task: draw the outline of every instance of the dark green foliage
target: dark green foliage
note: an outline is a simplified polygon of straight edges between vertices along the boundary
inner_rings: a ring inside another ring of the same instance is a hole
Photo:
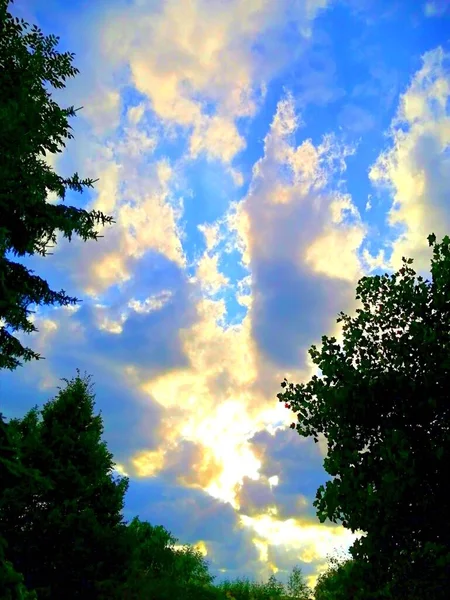
[[[94,403],[88,378],[78,376],[71,380],[55,399],[45,404],[42,410],[32,409],[23,419],[10,421],[9,426],[24,468],[39,472],[40,478],[23,478],[15,485],[3,490],[0,514],[0,527],[8,543],[8,558],[24,576],[27,587],[37,591],[39,599],[74,598],[99,598],[99,593],[121,570],[128,556],[122,512],[124,497],[128,484],[127,478],[114,478],[112,456],[101,439],[103,428],[101,416],[93,414]]]
[[[24,584],[23,576],[16,571],[11,563],[4,558],[4,552],[2,548],[0,551],[0,587],[2,600],[36,600],[37,598],[35,591],[28,591]]]
[[[131,540],[132,553],[128,570],[127,582],[120,592],[120,597],[131,600],[149,597],[159,600],[175,598],[209,599],[218,597],[217,592],[212,586],[213,579],[208,570],[208,565],[201,553],[190,546],[185,546],[181,548],[174,548],[178,541],[163,526],[153,526],[135,517],[129,524],[127,529]]]
[[[29,318],[31,305],[62,305],[75,304],[78,300],[67,295],[64,290],[57,292],[51,290],[47,282],[19,263],[6,256],[24,257],[36,254],[46,256],[49,244],[56,244],[58,231],[70,240],[75,233],[84,240],[99,238],[96,226],[114,222],[111,218],[98,211],[88,211],[58,203],[47,203],[48,193],[53,192],[64,201],[67,188],[81,193],[84,187],[93,187],[95,181],[90,179],[80,180],[77,172],[70,179],[64,179],[55,173],[43,159],[47,152],[60,153],[65,145],[65,140],[73,138],[67,118],[77,115],[73,106],[63,109],[53,101],[46,85],[58,89],[64,88],[66,79],[75,76],[79,71],[72,66],[74,55],[68,52],[61,54],[55,50],[59,40],[55,35],[46,36],[35,26],[31,27],[23,21],[12,17],[8,11],[9,0],[0,0],[0,368],[14,369],[24,360],[39,359],[39,355],[23,345],[13,334],[20,331],[29,333],[37,330]]]
[[[34,475],[27,471],[22,467],[18,456],[10,435],[8,425],[4,420],[0,412],[0,479],[1,485],[0,492],[0,513],[2,509],[3,497],[3,490],[9,487],[17,486],[20,482],[21,478],[28,477],[32,480]],[[0,533],[0,598],[3,600],[34,600],[36,596],[34,592],[29,592],[25,587],[22,574],[18,573],[12,564],[7,558],[7,543],[4,537]]]
[[[338,561],[331,558],[328,570],[319,576],[314,591],[314,600],[352,600],[362,598],[366,600],[382,600],[390,597],[382,589],[378,589],[374,592],[370,592],[370,567],[363,563],[354,560]]]
[[[359,569],[367,568],[364,575],[368,590],[357,597],[367,598],[370,589],[397,598],[446,598],[450,581],[450,508],[447,487],[450,445],[450,239],[446,236],[439,245],[433,235],[428,239],[433,249],[431,267],[432,281],[426,281],[412,270],[412,259],[403,259],[403,267],[395,274],[362,278],[358,285],[356,298],[362,302],[354,318],[341,313],[338,321],[343,322],[343,344],[324,335],[320,351],[314,345],[309,352],[323,377],[314,376],[305,384],[283,383],[284,392],[277,395],[280,401],[287,402],[298,415],[297,432],[303,437],[325,435],[328,441],[328,454],[323,466],[334,479],[318,489],[315,504],[321,523],[326,519],[368,533],[354,544],[351,551]]]
[[[284,586],[274,575],[270,576],[267,582],[256,582],[246,578],[238,578],[234,580],[227,580],[217,585],[217,588],[224,594],[225,598],[232,600],[279,600],[298,599],[305,600],[311,598],[312,594],[310,589],[305,583],[300,569],[295,567],[289,578],[287,586]]]

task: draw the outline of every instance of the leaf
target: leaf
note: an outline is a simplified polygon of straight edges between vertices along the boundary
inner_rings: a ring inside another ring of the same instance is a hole
[[[301,419],[297,432],[304,437],[312,437],[317,444],[321,434],[327,439],[327,452],[323,468],[336,479],[318,488],[314,504],[320,521],[351,522],[353,531],[362,531],[366,534],[351,547],[356,565],[370,564],[370,592],[360,598],[387,598],[388,583],[394,590],[404,579],[404,571],[408,570],[408,584],[416,585],[422,575],[432,580],[437,573],[444,574],[434,563],[429,574],[420,573],[420,569],[411,570],[407,560],[416,550],[418,522],[420,517],[420,540],[437,541],[437,524],[448,522],[446,479],[440,475],[450,441],[448,426],[448,391],[450,387],[449,351],[450,345],[450,238],[438,244],[432,233],[427,240],[434,246],[431,267],[432,281],[425,281],[412,270],[413,258],[404,258],[400,271],[391,275],[363,277],[356,288],[361,302],[354,317],[338,314],[344,322],[341,345],[334,337],[322,336],[322,348],[311,347],[309,353],[321,373],[294,389],[289,400],[293,406],[299,407]],[[347,588],[340,598],[354,597]],[[391,582],[386,582],[386,573],[390,573]]]

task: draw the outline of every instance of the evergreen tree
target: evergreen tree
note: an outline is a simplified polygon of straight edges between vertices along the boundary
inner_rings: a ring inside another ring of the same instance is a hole
[[[28,333],[36,331],[36,326],[29,320],[32,305],[65,305],[77,303],[77,298],[68,296],[64,290],[57,292],[50,289],[49,284],[10,256],[22,257],[36,254],[46,256],[49,244],[56,244],[58,231],[70,241],[74,233],[84,240],[99,238],[96,226],[114,222],[112,218],[98,211],[88,211],[60,203],[48,203],[47,198],[49,192],[54,192],[60,200],[64,200],[67,189],[82,192],[84,187],[92,187],[95,181],[91,179],[80,180],[77,173],[67,180],[56,174],[43,158],[47,152],[60,153],[67,139],[73,138],[67,119],[76,115],[75,107],[61,108],[52,99],[46,85],[58,89],[64,88],[66,78],[75,76],[79,71],[72,66],[74,53],[59,54],[55,49],[60,39],[53,35],[44,36],[37,26],[30,27],[25,21],[12,17],[8,10],[9,0],[0,0],[0,368],[14,369],[24,360],[39,359],[40,355],[24,346],[13,333],[21,331]]]
[[[8,544],[8,558],[24,576],[27,588],[36,590],[40,600],[49,599],[98,598],[114,585],[126,569],[129,547],[126,542],[122,511],[129,480],[113,476],[113,458],[102,439],[103,427],[101,415],[94,415],[94,398],[88,377],[81,378],[79,372],[59,393],[55,399],[45,404],[42,410],[32,409],[21,419],[11,420],[10,426],[24,466],[39,472],[41,477],[37,484],[30,486],[28,480],[4,490],[0,520],[0,526]]]
[[[1,515],[3,500],[3,490],[18,485],[22,478],[27,477],[33,479],[33,474],[26,471],[21,465],[17,451],[12,442],[8,426],[0,412],[0,480],[1,484],[0,493],[0,513]],[[35,600],[36,596],[34,592],[29,592],[24,585],[23,575],[17,571],[8,559],[6,539],[0,534],[0,598],[3,600]]]

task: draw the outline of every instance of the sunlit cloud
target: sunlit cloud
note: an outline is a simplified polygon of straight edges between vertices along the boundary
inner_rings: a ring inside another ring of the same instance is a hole
[[[300,369],[306,366],[306,350],[313,339],[332,326],[334,313],[351,304],[352,288],[362,271],[359,250],[366,232],[359,213],[350,196],[339,190],[339,179],[345,171],[347,157],[353,154],[354,149],[341,143],[333,135],[326,135],[317,147],[308,138],[296,146],[294,137],[302,121],[295,112],[293,98],[289,93],[279,103],[269,131],[264,141],[264,156],[254,165],[253,176],[247,196],[233,208],[228,217],[229,228],[236,233],[236,247],[242,254],[243,263],[251,273],[252,295],[250,317],[253,337],[266,359]],[[313,321],[309,308],[315,306]]]
[[[328,0],[315,0],[291,3],[284,0],[276,4],[259,0],[251,1],[233,0],[225,4],[217,0],[210,1],[200,0],[181,4],[173,0],[167,0],[159,11],[151,12],[145,2],[110,10],[107,26],[101,31],[102,51],[109,61],[129,65],[132,80],[136,89],[147,96],[156,115],[165,122],[191,128],[190,147],[191,157],[195,158],[201,151],[228,164],[244,148],[245,142],[236,129],[235,118],[252,117],[266,94],[266,83],[289,61],[288,47],[281,34],[286,19],[298,29],[299,52],[302,38],[308,39],[311,34],[311,25],[318,12],[328,5]],[[253,53],[254,44],[259,44],[260,54]],[[215,104],[215,111],[211,114],[210,103]]]
[[[387,214],[389,225],[400,228],[400,233],[392,248],[391,264],[394,269],[400,267],[402,256],[415,257],[415,264],[422,269],[426,268],[429,258],[426,238],[432,231],[439,237],[447,234],[450,228],[450,220],[448,208],[448,191],[450,187],[450,159],[448,150],[450,146],[450,123],[449,106],[450,84],[449,55],[440,47],[423,55],[421,68],[415,73],[407,90],[401,97],[398,111],[389,131],[391,146],[380,155],[370,171],[370,178],[375,186],[386,187],[392,199],[392,205]]]
[[[274,571],[278,571],[276,565],[282,566],[288,556],[289,557],[287,565],[316,563],[317,572],[308,576],[308,584],[313,587],[317,579],[317,574],[326,563],[329,556],[349,546],[360,536],[342,528],[324,526],[311,521],[303,521],[299,519],[278,520],[276,514],[265,514],[255,517],[241,515],[240,519],[244,526],[257,534],[252,540],[260,553],[260,560],[276,566]]]
[[[85,300],[80,308],[39,309],[34,318],[40,332],[29,343],[48,360],[26,367],[12,395],[24,408],[32,395],[42,402],[52,395],[62,376],[72,376],[77,366],[93,374],[117,471],[132,478],[127,506],[178,533],[181,542],[193,542],[221,574],[265,577],[274,572],[283,576],[300,561],[312,585],[334,548],[347,548],[355,538],[340,526],[318,523],[312,502],[318,486],[328,477],[322,467],[328,444],[322,435],[316,445],[288,429],[294,415],[276,399],[283,378],[303,382],[317,371],[306,351],[325,334],[340,336],[337,313],[355,309],[354,290],[359,276],[396,266],[402,254],[416,256],[423,267],[427,234],[448,234],[447,192],[450,186],[449,57],[443,46],[424,54],[421,66],[398,96],[402,75],[419,53],[413,47],[386,57],[371,24],[377,18],[368,2],[317,0],[209,0],[117,1],[94,4],[61,21],[79,45],[77,65],[82,73],[56,100],[84,107],[73,121],[75,138],[62,155],[45,158],[60,174],[99,178],[93,189],[69,202],[113,215],[116,223],[99,232],[105,237],[96,242],[61,241],[49,259],[31,259],[30,266]],[[444,3],[425,2],[408,16],[425,27],[440,21]],[[226,201],[210,191],[211,179],[219,190],[226,180]],[[393,103],[399,106],[385,139],[379,133],[389,125]]]

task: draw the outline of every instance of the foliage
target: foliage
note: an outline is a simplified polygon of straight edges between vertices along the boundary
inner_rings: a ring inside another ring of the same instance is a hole
[[[53,101],[46,84],[56,89],[64,89],[66,79],[74,76],[80,71],[72,66],[74,53],[58,53],[55,49],[60,39],[53,35],[46,36],[35,26],[31,27],[22,19],[13,18],[8,11],[9,0],[0,0],[0,257],[0,368],[15,369],[20,363],[20,359],[27,361],[40,358],[39,354],[24,346],[13,333],[21,331],[28,333],[38,330],[30,319],[30,305],[62,305],[75,304],[78,299],[67,295],[64,290],[58,292],[51,290],[47,282],[18,262],[11,260],[11,256],[22,257],[37,254],[46,257],[48,245],[56,243],[58,231],[70,241],[74,233],[85,241],[99,238],[96,225],[114,222],[112,218],[98,211],[88,211],[59,203],[48,203],[47,198],[49,192],[56,194],[59,199],[64,200],[67,189],[82,192],[84,187],[93,187],[94,181],[90,179],[80,180],[77,173],[67,180],[57,175],[44,159],[47,152],[54,154],[60,153],[65,145],[65,140],[73,138],[67,119],[76,115],[75,107],[61,108]]]
[[[446,491],[447,467],[450,457],[450,239],[446,236],[439,245],[432,234],[428,240],[433,249],[431,265],[432,281],[425,280],[412,269],[412,259],[403,259],[403,268],[391,275],[364,277],[358,282],[356,299],[362,301],[353,318],[341,312],[338,321],[343,323],[343,341],[340,345],[334,337],[323,336],[320,351],[313,345],[309,354],[323,376],[313,376],[309,382],[294,385],[285,380],[282,384],[284,391],[278,395],[279,400],[287,403],[298,415],[297,432],[304,437],[324,435],[328,442],[328,453],[323,466],[334,479],[318,489],[315,503],[320,521],[327,519],[367,534],[355,542],[351,550],[359,569],[367,568],[365,575],[368,588],[400,598],[417,598],[415,589],[428,589],[427,596],[436,599],[446,597],[450,578],[448,555],[450,542],[449,497]],[[409,576],[407,592],[404,585],[405,576]]]
[[[127,559],[129,550],[126,542],[125,525],[122,521],[123,500],[128,484],[127,478],[114,478],[112,456],[101,439],[103,428],[101,416],[93,414],[94,402],[88,377],[82,378],[78,376],[67,383],[55,399],[45,404],[42,410],[32,409],[21,419],[10,420],[9,426],[23,465],[39,473],[41,478],[25,478],[3,491],[0,514],[0,527],[8,544],[8,558],[24,576],[27,588],[36,590],[39,598],[97,598],[107,582],[114,579]]]
[[[10,561],[5,560],[3,549],[0,552],[0,587],[2,600],[36,600],[37,598],[35,591],[28,591],[24,584],[23,576],[14,569],[14,567]]]
[[[17,485],[22,477],[32,477],[32,474],[27,472],[21,465],[15,448],[12,442],[9,430],[8,425],[4,420],[3,416],[0,412],[0,481],[2,484],[2,490],[12,486]],[[36,597],[34,592],[29,592],[24,585],[23,575],[17,571],[9,560],[7,560],[7,543],[4,537],[0,534],[0,582],[1,598],[5,600],[34,600]],[[0,511],[2,510],[3,496],[3,492],[0,498]]]
[[[290,589],[285,587],[282,583],[278,581],[274,575],[270,576],[267,582],[258,582],[252,581],[247,578],[238,578],[234,580],[227,580],[218,584],[217,588],[224,593],[225,597],[231,600],[284,600],[298,598],[308,598],[311,596],[295,596],[299,589],[296,585],[303,581],[301,573],[299,569],[295,568],[289,579],[292,585]]]
[[[139,599],[143,597],[149,597],[161,600],[177,597],[207,600],[211,598],[218,598],[217,591],[212,588],[213,577],[209,574],[208,565],[201,553],[191,546],[175,547],[178,541],[163,526],[154,526],[135,517],[128,525],[127,529],[131,539],[132,554],[129,564],[126,583],[120,591],[120,598],[131,599]]]
[[[328,570],[319,576],[314,591],[314,600],[353,600],[357,598],[363,598],[367,600],[374,599],[382,600],[387,597],[382,590],[378,590],[373,594],[369,589],[367,585],[368,567],[363,563],[350,559],[343,562],[331,559]]]
[[[309,600],[311,597],[311,589],[307,584],[301,569],[299,566],[294,566],[293,570],[289,576],[286,587],[289,597],[298,600]]]

